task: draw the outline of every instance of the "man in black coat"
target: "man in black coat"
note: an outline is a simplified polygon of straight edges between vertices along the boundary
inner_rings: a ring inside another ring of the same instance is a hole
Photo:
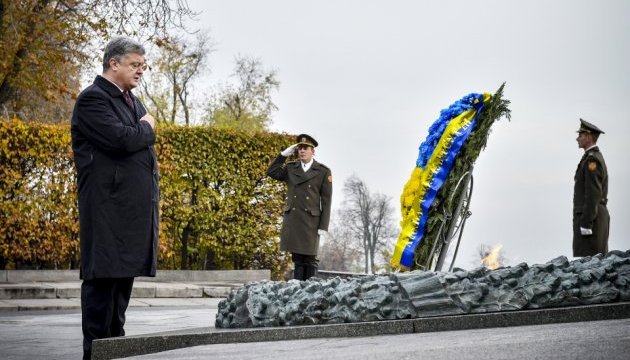
[[[584,149],[584,154],[577,168],[574,179],[575,180],[573,202],[573,256],[578,257],[595,255],[599,253],[604,254],[608,252],[608,243],[610,216],[607,208],[608,180],[607,168],[602,154],[596,144],[600,134],[605,134],[598,127],[580,118],[581,123],[577,139],[578,147]]]
[[[125,314],[129,301],[135,276],[156,276],[158,240],[158,215],[159,197],[157,160],[154,148],[155,139],[154,120],[141,103],[130,91],[137,86],[147,66],[144,57],[145,51],[142,45],[128,38],[115,38],[106,46],[103,59],[103,75],[96,77],[93,84],[83,90],[77,99],[71,121],[71,132],[75,166],[77,170],[81,259],[80,275],[82,280],[81,299],[84,358],[91,358],[92,340],[124,335]]]
[[[279,154],[270,164],[267,173],[269,177],[285,182],[288,186],[281,233],[281,250],[291,252],[294,265],[294,279],[305,280],[317,274],[318,266],[318,259],[319,237],[321,233],[328,230],[331,209],[332,191],[332,177],[331,170],[326,166],[314,160],[314,148],[319,144],[310,135],[302,134],[296,138],[297,143],[290,146]],[[295,152],[299,160],[284,164],[286,159]]]

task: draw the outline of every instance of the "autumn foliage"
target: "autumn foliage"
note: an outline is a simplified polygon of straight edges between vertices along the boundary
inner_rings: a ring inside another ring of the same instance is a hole
[[[289,135],[264,132],[250,134],[233,130],[221,130],[209,127],[161,126],[158,131],[156,148],[160,166],[161,220],[159,268],[164,269],[272,269],[272,276],[278,278],[285,271],[288,259],[279,251],[279,232],[284,185],[265,177],[267,165],[277,152],[292,142]],[[57,269],[77,268],[80,263],[75,169],[73,164],[68,125],[49,125],[11,120],[2,120],[0,126],[0,269],[30,268]]]

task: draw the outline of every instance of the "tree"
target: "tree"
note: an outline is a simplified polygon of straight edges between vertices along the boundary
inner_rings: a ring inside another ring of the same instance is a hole
[[[322,245],[320,246],[319,259],[320,259],[319,268],[323,270],[348,271],[352,271],[360,260],[361,250],[350,234],[347,227],[343,226],[344,222],[340,215],[334,218],[328,232],[324,237]]]
[[[208,56],[213,48],[207,33],[199,33],[194,43],[189,43],[183,39],[175,37],[160,40],[156,42],[159,49],[159,56],[153,66],[154,72],[149,73],[150,81],[141,81],[140,93],[142,97],[148,99],[149,112],[155,115],[156,121],[161,122],[174,123],[179,120],[187,125],[191,125],[191,112],[194,107],[189,97],[191,90],[191,81],[201,73],[206,65]]]
[[[232,76],[238,78],[238,83],[236,88],[229,84],[225,85],[208,103],[204,121],[219,128],[233,128],[250,132],[260,131],[265,129],[271,121],[271,113],[279,108],[272,102],[271,93],[279,88],[280,83],[276,78],[275,71],[266,72],[262,70],[262,64],[260,60],[238,55],[234,72]]]
[[[381,253],[381,250],[388,245],[389,240],[397,234],[397,230],[392,217],[393,209],[390,203],[391,199],[387,196],[379,193],[371,194],[366,184],[354,174],[345,181],[343,190],[344,194],[344,199],[343,206],[340,212],[344,223],[353,239],[360,243],[364,257],[364,271],[367,273],[373,273],[377,268],[375,263],[376,255]]]
[[[78,91],[78,85],[82,72],[92,68],[92,62],[100,56],[103,42],[108,40],[112,34],[132,36],[140,41],[158,41],[174,29],[183,29],[183,18],[195,16],[186,3],[178,0],[68,0],[64,1],[42,0],[30,0],[18,1],[0,0],[0,87],[0,111],[26,119],[34,119],[40,109],[53,105],[63,118],[69,119],[73,97]]]

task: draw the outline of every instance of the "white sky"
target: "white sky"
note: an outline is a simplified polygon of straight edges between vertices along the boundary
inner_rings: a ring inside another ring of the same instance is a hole
[[[312,134],[320,143],[315,158],[332,168],[334,179],[334,210],[341,206],[343,182],[353,173],[366,182],[371,190],[391,196],[399,217],[399,196],[416,162],[419,147],[440,110],[469,92],[493,92],[505,81],[505,98],[511,100],[512,122],[503,119],[494,124],[487,148],[476,161],[471,216],[467,223],[456,266],[471,268],[478,265],[472,262],[479,244],[502,244],[509,265],[542,263],[562,254],[571,258],[571,231],[573,175],[582,154],[575,141],[580,116],[592,122],[607,132],[598,140],[609,169],[609,210],[611,214],[610,249],[630,250],[630,166],[623,150],[628,151],[630,76],[630,1],[538,1],[392,1],[188,0],[192,9],[203,12],[193,27],[208,30],[216,45],[210,57],[211,75],[204,77],[198,91],[227,79],[238,53],[259,58],[266,68],[277,70],[281,86],[274,99],[279,108],[271,128],[275,131]]]

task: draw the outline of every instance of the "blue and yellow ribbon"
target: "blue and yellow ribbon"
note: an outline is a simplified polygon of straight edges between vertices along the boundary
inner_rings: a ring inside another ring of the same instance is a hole
[[[455,159],[475,125],[476,119],[484,104],[488,102],[492,96],[488,93],[480,94],[473,93],[466,96],[454,103],[447,109],[442,110],[440,116],[431,126],[426,140],[421,144],[419,156],[410,178],[406,184],[401,195],[402,229],[396,244],[390,264],[394,269],[408,269],[412,267],[415,252],[423,237],[431,205],[442,185],[446,181]]]

